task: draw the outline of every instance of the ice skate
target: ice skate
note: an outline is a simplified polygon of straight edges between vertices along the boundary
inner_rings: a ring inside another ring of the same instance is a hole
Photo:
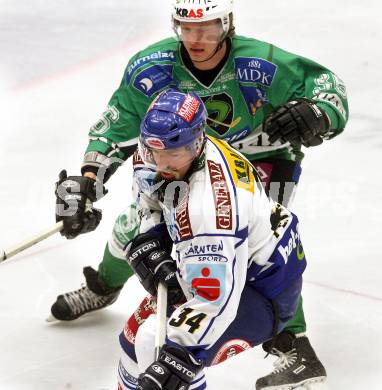
[[[51,308],[51,314],[47,319],[48,322],[53,322],[58,320],[65,321],[72,321],[87,313],[105,308],[115,302],[119,295],[121,288],[108,288],[98,276],[98,272],[90,267],[85,267],[83,271],[86,280],[86,284],[79,289],[58,296],[57,299]]]
[[[268,375],[258,379],[256,383],[256,390],[268,390],[315,389],[321,388],[326,378],[326,371],[322,364],[317,357],[307,337],[303,336],[297,337],[289,332],[283,332],[278,335],[273,345],[271,340],[263,344],[263,349],[267,352],[278,357],[274,364],[274,371]]]

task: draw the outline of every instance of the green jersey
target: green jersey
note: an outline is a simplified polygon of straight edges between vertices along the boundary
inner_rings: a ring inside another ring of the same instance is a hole
[[[204,101],[208,112],[208,134],[227,141],[251,161],[259,160],[271,157],[292,160],[299,162],[303,157],[301,150],[279,142],[270,144],[267,134],[262,132],[262,124],[265,117],[280,105],[296,98],[306,97],[315,100],[317,105],[327,113],[331,122],[331,129],[326,138],[331,138],[337,135],[344,129],[348,116],[348,109],[345,86],[337,76],[324,67],[306,58],[292,54],[267,43],[241,36],[236,36],[231,39],[230,52],[224,65],[210,85],[205,85],[194,76],[185,64],[181,54],[180,43],[174,38],[169,38],[152,45],[135,55],[128,64],[120,85],[113,95],[106,110],[99,121],[92,127],[89,134],[90,140],[84,159],[83,171],[98,169],[102,164],[111,173],[134,152],[140,131],[140,123],[153,99],[163,90],[174,86],[183,92],[195,91]]]

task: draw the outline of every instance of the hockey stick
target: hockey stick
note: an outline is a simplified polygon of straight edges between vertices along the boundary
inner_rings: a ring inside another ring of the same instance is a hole
[[[157,311],[156,322],[155,345],[155,359],[157,360],[159,356],[159,352],[161,348],[165,342],[166,334],[167,310],[167,287],[163,283],[159,283],[158,287],[157,298]]]
[[[231,124],[226,124],[217,120],[210,118],[208,118],[208,120],[221,126],[223,126],[229,128],[229,129],[234,127],[240,122],[242,118],[241,117],[237,117]]]
[[[0,263],[22,251],[49,237],[50,236],[62,230],[63,226],[63,222],[61,220],[51,227],[28,239],[14,246],[4,250],[0,252]]]

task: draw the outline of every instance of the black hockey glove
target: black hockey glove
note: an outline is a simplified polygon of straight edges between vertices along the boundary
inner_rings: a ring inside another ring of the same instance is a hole
[[[293,146],[297,146],[302,144],[307,147],[320,145],[323,141],[323,137],[330,129],[330,120],[326,113],[321,109],[312,100],[301,98],[286,103],[280,106],[264,120],[263,131],[268,134],[270,143],[273,143],[279,140],[283,143],[288,142]]]
[[[56,222],[63,221],[63,228],[60,233],[68,239],[72,239],[76,237],[80,234],[88,233],[96,229],[102,218],[102,214],[101,210],[92,207],[92,203],[100,198],[108,192],[106,190],[102,184],[96,184],[96,181],[90,178],[82,176],[71,176],[67,177],[67,172],[64,170],[59,173],[59,180],[56,184],[55,195],[56,193]],[[99,195],[97,192],[97,185],[99,189]]]
[[[164,248],[166,248],[166,244],[156,236],[149,233],[141,233],[128,244],[127,260],[131,267],[143,286],[151,295],[156,296],[157,292],[157,287],[160,281],[167,286],[168,292],[168,300],[169,304],[175,304],[184,300],[184,295],[176,276],[176,263]]]
[[[191,383],[203,367],[202,363],[194,358],[192,354],[188,352],[185,348],[176,346],[168,346],[164,345],[159,354],[159,358],[148,367],[145,372],[140,375],[138,379],[138,390],[185,390],[189,389]]]

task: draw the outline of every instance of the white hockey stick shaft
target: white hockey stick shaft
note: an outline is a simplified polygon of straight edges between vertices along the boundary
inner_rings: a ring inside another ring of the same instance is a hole
[[[155,359],[159,358],[159,352],[162,346],[164,345],[166,336],[167,312],[167,288],[163,283],[159,283],[158,287],[157,298],[157,310],[156,323],[155,346]]]
[[[51,227],[28,239],[14,246],[4,250],[0,252],[0,263],[13,256],[32,246],[41,241],[62,230],[63,226],[63,222],[61,220]]]

